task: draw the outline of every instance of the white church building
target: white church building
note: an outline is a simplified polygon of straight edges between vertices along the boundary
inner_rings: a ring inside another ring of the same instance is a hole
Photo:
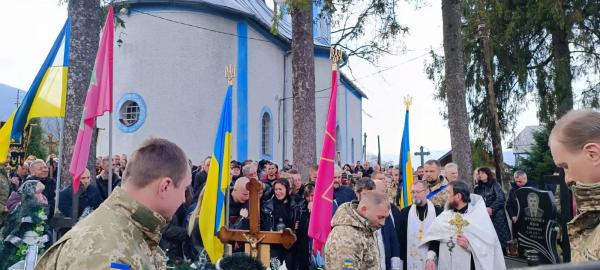
[[[293,122],[291,49],[291,27],[289,16],[280,22],[277,36],[271,33],[273,11],[261,0],[131,0],[119,15],[126,27],[118,27],[115,32],[114,75],[113,154],[131,153],[141,142],[150,137],[166,138],[180,145],[196,165],[212,152],[221,108],[227,87],[225,65],[234,65],[237,72],[233,88],[233,107],[232,160],[272,160],[280,164],[286,159],[293,160]],[[337,100],[337,146],[342,164],[360,160],[362,156],[362,99],[367,96],[343,74],[340,78]],[[321,150],[331,83],[331,64],[329,58],[329,25],[325,19],[314,26],[315,46],[316,113],[317,155]],[[98,155],[106,155],[108,151],[108,116],[99,119]]]

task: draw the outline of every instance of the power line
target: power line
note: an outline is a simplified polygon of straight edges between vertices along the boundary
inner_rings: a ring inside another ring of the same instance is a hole
[[[146,12],[136,9],[131,9],[131,10],[139,13],[145,15],[173,23],[194,28],[203,30],[215,33],[229,36],[234,37],[240,37],[240,35],[223,31],[212,29],[205,27],[183,22],[171,19],[154,14]],[[376,75],[380,74],[389,70],[394,69],[400,66],[411,62],[421,58],[428,55],[430,53],[429,51],[425,53],[398,64],[385,68],[373,73],[363,76],[359,78],[351,79],[350,82],[357,82],[360,80]],[[269,43],[272,43],[272,41],[264,39],[257,38],[246,36],[243,37],[253,40]],[[327,87],[322,89],[316,90],[315,93],[326,91],[331,89],[331,87]],[[281,100],[291,99],[294,97],[289,97]],[[441,48],[441,45],[440,47],[433,50],[437,50]],[[411,51],[418,51],[416,50],[408,50]]]
[[[223,31],[213,29],[188,23],[175,20],[164,17],[154,14],[146,12],[136,9],[130,9],[133,11],[149,16],[177,24],[199,29],[211,32],[229,36],[234,37],[240,37],[240,35]],[[272,43],[272,41],[264,39],[256,38],[248,36],[243,36],[241,37],[247,38],[251,40],[254,40],[268,43]]]
[[[380,74],[389,70],[394,69],[398,67],[416,60],[426,56],[430,54],[429,50],[428,52],[417,56],[407,60],[407,61],[402,62],[392,66],[382,69],[378,71],[355,79],[354,79],[349,80],[353,82],[357,82],[360,80],[376,75]],[[316,93],[325,91],[331,89],[331,87],[321,89],[315,91]],[[438,50],[443,47],[440,46],[439,48],[433,49],[434,51]]]

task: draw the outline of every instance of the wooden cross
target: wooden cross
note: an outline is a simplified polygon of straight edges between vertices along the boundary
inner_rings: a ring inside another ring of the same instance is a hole
[[[459,235],[464,233],[464,228],[469,225],[469,222],[465,219],[463,218],[462,214],[458,213],[455,213],[454,218],[449,221],[449,224],[455,227],[456,233],[459,234]]]
[[[47,139],[42,141],[42,144],[47,146],[48,149],[51,154],[56,154],[56,148],[58,145],[59,141],[55,139],[54,138],[52,134],[48,134],[47,137]]]
[[[287,250],[293,245],[297,238],[291,229],[287,228],[282,231],[260,231],[259,223],[260,219],[260,192],[263,188],[261,183],[255,178],[251,178],[246,187],[250,194],[249,216],[250,230],[238,230],[230,229],[225,226],[218,232],[218,238],[225,244],[234,241],[245,243],[245,252],[255,258],[259,259],[265,267],[270,267],[270,253],[269,244],[282,244]]]

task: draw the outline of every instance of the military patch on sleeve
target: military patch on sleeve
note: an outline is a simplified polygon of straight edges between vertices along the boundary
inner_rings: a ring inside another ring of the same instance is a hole
[[[112,262],[111,265],[111,269],[125,270],[129,270],[131,269],[129,265],[123,264]]]
[[[353,269],[353,263],[352,259],[345,259],[343,262],[343,268],[344,270],[347,269]]]

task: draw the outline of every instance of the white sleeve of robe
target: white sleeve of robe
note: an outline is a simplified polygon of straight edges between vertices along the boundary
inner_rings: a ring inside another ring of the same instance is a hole
[[[455,213],[451,210],[446,210],[435,219],[433,223],[426,232],[422,244],[426,243],[430,241],[440,241],[438,260],[438,270],[457,270],[470,269],[470,255],[472,254],[476,270],[502,270],[506,269],[501,246],[490,218],[488,214],[482,197],[475,194],[471,194],[471,199],[468,210],[463,216],[469,223],[464,230],[464,235],[470,243],[470,251],[461,247],[456,244],[456,233],[454,227],[449,224]],[[455,246],[451,255],[448,249],[447,244],[452,236]]]

